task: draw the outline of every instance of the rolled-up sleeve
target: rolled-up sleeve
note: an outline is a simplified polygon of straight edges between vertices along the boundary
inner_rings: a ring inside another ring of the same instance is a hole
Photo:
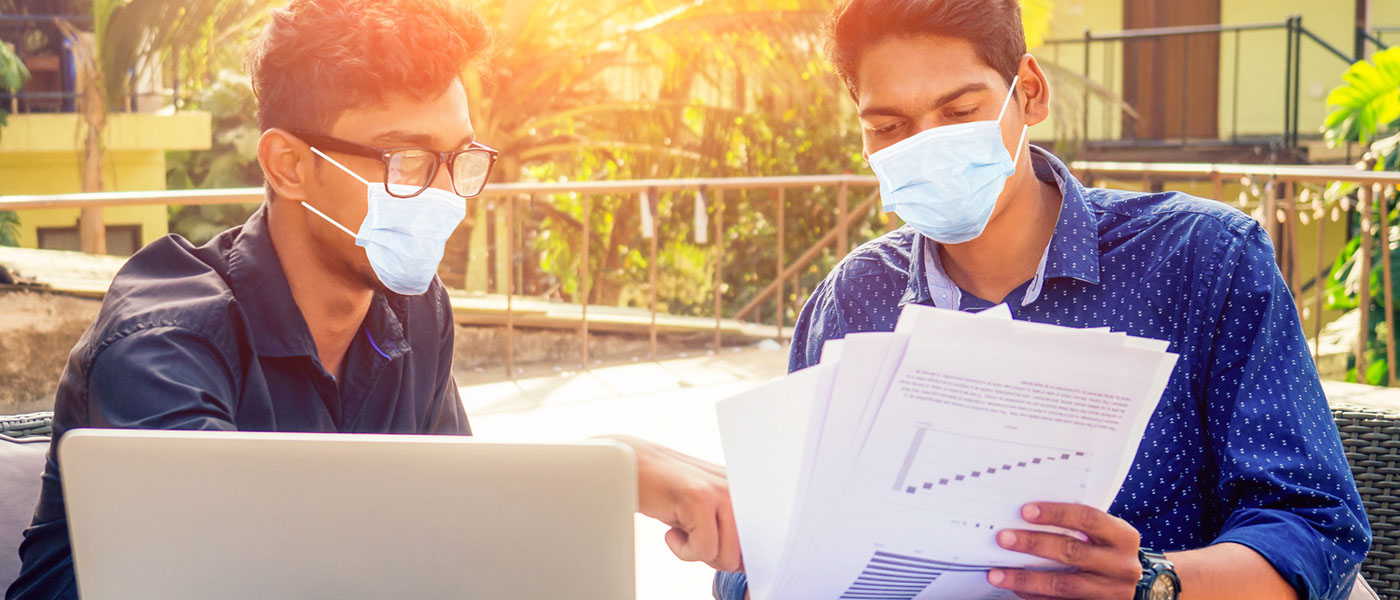
[[[1262,229],[1255,225],[1222,256],[1220,275],[1212,281],[1212,306],[1218,307],[1206,392],[1207,429],[1218,474],[1217,491],[1227,510],[1224,525],[1214,543],[1232,542],[1247,546],[1263,556],[1303,598],[1344,598],[1369,548],[1371,532],[1303,333],[1292,297],[1274,261],[1274,251]]]

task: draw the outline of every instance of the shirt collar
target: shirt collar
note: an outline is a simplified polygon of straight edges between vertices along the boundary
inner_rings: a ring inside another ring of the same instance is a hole
[[[270,236],[266,203],[251,216],[234,236],[228,254],[228,274],[232,291],[254,330],[254,348],[259,355],[273,357],[318,356],[309,328],[291,292]],[[401,355],[409,349],[400,315],[406,315],[405,298],[376,291],[363,326],[378,351],[390,360]]]
[[[1043,254],[1036,273],[1021,300],[1021,307],[1037,300],[1046,279],[1073,278],[1092,284],[1099,284],[1099,264],[1097,224],[1085,198],[1085,189],[1062,162],[1047,151],[1033,145],[1029,149],[1035,175],[1043,182],[1055,181],[1063,198],[1059,217],[1050,242]],[[915,234],[910,254],[910,274],[905,293],[900,303],[932,304],[940,308],[958,309],[962,304],[962,291],[947,275],[942,266],[936,242]]]

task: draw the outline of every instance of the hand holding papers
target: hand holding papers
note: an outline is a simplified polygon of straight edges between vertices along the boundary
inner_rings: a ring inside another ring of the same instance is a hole
[[[862,599],[1012,598],[984,581],[989,567],[1056,568],[1057,563],[999,548],[994,533],[1006,528],[1055,530],[1028,524],[1020,518],[1020,506],[1031,501],[1080,503],[1107,510],[1127,474],[1144,431],[1163,393],[1176,359],[1165,343],[1102,330],[1075,329],[1011,320],[1004,307],[976,315],[912,305],[906,308],[894,333],[858,333],[826,344],[820,364],[720,403],[718,410],[732,499],[753,600],[837,598]]]

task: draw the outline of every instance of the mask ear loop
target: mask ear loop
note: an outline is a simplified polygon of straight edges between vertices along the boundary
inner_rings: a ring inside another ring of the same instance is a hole
[[[371,184],[357,173],[347,168],[340,163],[313,146],[308,147],[316,154],[353,177],[360,182],[368,187]]]
[[[1018,168],[1019,158],[1022,153],[1021,149],[1023,148],[1028,134],[1028,125],[1023,125],[1023,131],[1018,142],[1016,147],[1017,151],[1015,157],[1013,157],[1013,170]]]
[[[1006,112],[1012,99],[1015,97],[1015,93],[1016,87],[1019,81],[1019,74],[1013,78],[1008,96],[1004,101],[1004,103],[998,116],[997,122],[1000,123]]]
[[[312,206],[304,200],[299,203],[304,207],[352,237],[358,239],[358,235],[347,228],[321,211]],[[370,184],[358,174],[345,167],[335,160],[313,146],[309,146],[311,150],[318,155],[329,162],[347,173],[368,187]]]
[[[1019,75],[1014,77],[1010,87],[1010,92],[1005,100],[997,119],[998,124],[1000,123],[1010,105],[1011,100],[1015,97],[1015,93],[1016,87],[1019,82]],[[1028,125],[1023,125],[1023,130],[1019,140],[1016,146],[1017,153],[1013,158],[1013,169],[1018,167],[1021,150],[1028,134]]]

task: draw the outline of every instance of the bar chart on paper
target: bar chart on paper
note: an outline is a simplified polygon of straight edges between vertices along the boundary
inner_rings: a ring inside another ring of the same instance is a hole
[[[1022,502],[1033,500],[1054,500],[1058,498],[1040,497],[1047,490],[1084,490],[1092,462],[1092,452],[1086,449],[1064,448],[965,434],[920,423],[915,430],[892,490],[904,502],[939,505],[957,525],[976,529],[993,530],[1017,513]]]
[[[934,583],[956,574],[974,574],[979,580],[987,570],[987,566],[961,564],[935,560],[923,557],[876,550],[865,568],[840,597],[841,600],[912,600],[919,597]],[[1005,597],[1000,591],[993,591],[989,598]],[[968,600],[979,599],[964,596]]]

